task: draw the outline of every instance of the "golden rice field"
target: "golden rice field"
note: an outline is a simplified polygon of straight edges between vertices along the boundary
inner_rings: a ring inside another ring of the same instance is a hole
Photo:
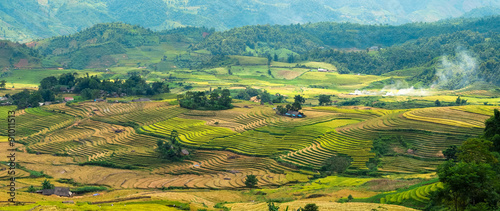
[[[156,140],[168,137],[174,129],[178,132],[181,143],[188,148],[210,150],[223,150],[246,156],[268,157],[278,152],[280,160],[289,164],[319,169],[327,158],[340,154],[349,156],[353,159],[352,168],[366,169],[366,164],[374,155],[371,151],[372,140],[381,135],[400,136],[417,149],[412,155],[420,157],[442,157],[440,151],[453,144],[458,144],[469,136],[480,132],[487,112],[491,112],[490,107],[484,106],[441,107],[407,110],[392,110],[361,108],[314,107],[314,109],[304,108],[308,118],[292,119],[276,115],[272,107],[240,103],[235,109],[220,111],[195,111],[172,106],[167,102],[113,103],[99,103],[89,102],[69,106],[61,104],[57,104],[35,109],[26,109],[25,113],[19,116],[19,131],[24,132],[20,139],[30,151],[51,155],[57,154],[73,158],[76,162],[93,161],[104,161],[122,165],[132,165],[142,169],[151,166],[155,168],[154,172],[164,169],[163,174],[184,174],[194,170],[192,166],[179,171],[179,164],[162,164],[156,157],[154,150]],[[218,168],[209,170],[211,175],[223,170],[228,163],[203,152],[200,157]],[[384,166],[379,169],[383,172],[415,173],[387,158]],[[432,170],[438,165],[409,159],[417,166],[422,166],[422,170]],[[271,167],[277,171],[283,171],[287,168],[278,168],[282,164],[276,163]]]
[[[391,143],[391,150],[398,154],[382,157],[377,171],[390,180],[415,179],[429,180],[443,159],[442,151],[451,145],[458,145],[468,138],[480,134],[494,107],[480,106],[439,107],[403,110],[388,110],[365,107],[346,107],[342,108],[327,106],[303,108],[306,118],[294,119],[276,115],[271,106],[264,106],[239,101],[234,109],[219,111],[199,111],[184,109],[165,101],[155,102],[125,103],[100,103],[88,102],[69,105],[58,104],[37,108],[21,110],[16,118],[19,141],[18,157],[22,165],[31,170],[42,171],[55,179],[70,178],[79,183],[109,186],[116,190],[134,189],[147,190],[166,188],[183,188],[205,190],[242,190],[247,175],[256,175],[261,190],[271,195],[277,195],[281,189],[274,189],[294,183],[282,194],[292,194],[294,201],[279,204],[283,209],[287,206],[296,209],[310,202],[316,203],[323,210],[368,210],[373,209],[412,210],[396,205],[408,199],[426,203],[430,192],[440,187],[440,182],[401,192],[386,193],[379,204],[359,203],[336,203],[337,198],[332,194],[316,198],[305,198],[313,193],[345,189],[361,190],[374,178],[353,178],[334,176],[314,180],[326,160],[334,156],[343,155],[353,158],[349,170],[367,170],[369,161],[376,156],[372,151],[373,141],[381,137],[390,137],[396,140],[402,140],[414,150],[409,151],[398,142]],[[191,153],[184,161],[172,162],[160,159],[155,149],[157,140],[166,140],[174,130],[178,132],[182,147]],[[181,201],[190,201],[200,208],[204,204],[211,208],[221,200],[189,193],[176,194],[159,191],[153,195],[159,198],[169,196]],[[266,205],[251,194],[238,201],[224,205],[234,210],[263,210]],[[37,183],[28,179],[30,172],[19,170],[19,177],[25,180],[22,188]],[[159,209],[152,203],[147,205],[126,205],[132,210]],[[40,209],[61,209],[72,208],[45,203]],[[0,137],[1,147],[0,156],[5,157],[7,145]],[[99,166],[103,163],[112,164],[114,168]],[[2,169],[0,178],[6,178],[6,171]],[[361,197],[372,197],[376,192],[371,192]],[[87,209],[95,209],[94,205],[88,205]],[[15,108],[3,107],[4,111]]]
[[[306,204],[312,203],[316,204],[321,211],[355,211],[378,210],[384,210],[405,211],[416,210],[401,206],[384,204],[384,205],[369,203],[345,203],[329,202],[309,200],[299,200],[297,201],[278,204],[279,208],[284,208],[288,207],[290,211],[291,210],[296,210],[301,207],[303,208]],[[233,210],[244,211],[259,211],[266,210],[267,206],[267,203],[235,203],[225,205]]]
[[[404,200],[408,200],[410,199],[418,201],[424,203],[430,200],[429,196],[431,192],[438,190],[443,188],[443,184],[439,182],[423,186],[406,191],[398,193],[392,194],[390,194],[385,197],[380,199],[380,203],[385,204],[399,204],[403,202]]]

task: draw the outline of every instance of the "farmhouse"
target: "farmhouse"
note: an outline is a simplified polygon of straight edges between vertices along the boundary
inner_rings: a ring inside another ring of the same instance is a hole
[[[318,72],[327,72],[330,70],[326,69],[318,68]]]
[[[41,194],[46,195],[54,195],[66,197],[70,197],[72,194],[72,192],[68,189],[70,188],[64,187],[56,187],[53,189],[45,189],[41,191]]]
[[[304,114],[300,112],[296,111],[292,111],[290,110],[286,112],[285,115],[288,116],[301,118],[304,117]]]
[[[65,97],[64,100],[66,102],[72,101],[75,99],[72,97]]]

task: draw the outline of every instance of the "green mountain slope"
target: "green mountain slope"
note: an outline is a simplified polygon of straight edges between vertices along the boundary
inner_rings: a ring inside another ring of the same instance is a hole
[[[216,32],[212,29],[191,27],[187,27],[157,32],[140,26],[120,23],[97,24],[92,27],[71,35],[54,37],[29,43],[32,48],[17,44],[18,52],[28,52],[23,54],[11,52],[5,54],[3,65],[7,67],[14,67],[20,60],[19,55],[30,55],[42,62],[29,62],[42,67],[59,67],[77,69],[124,67],[148,68],[157,71],[167,71],[178,68],[201,69],[233,65],[238,63],[230,55],[236,55],[266,57],[270,60],[292,63],[300,61],[321,61],[334,64],[340,73],[356,73],[380,75],[390,73],[395,76],[405,75],[410,77],[407,81],[429,87],[436,77],[435,69],[441,64],[439,58],[445,55],[450,55],[452,60],[468,50],[478,69],[467,83],[472,82],[476,79],[483,78],[495,85],[500,85],[500,76],[498,52],[500,35],[500,16],[479,19],[467,19],[461,18],[431,23],[414,23],[397,26],[383,25],[365,25],[345,23],[333,23],[325,22],[312,24],[270,25],[245,26],[222,32]],[[381,50],[368,50],[372,46],[382,46]]]
[[[347,23],[338,23],[326,22],[301,25],[297,24],[285,26],[272,26],[268,25],[258,26],[248,26],[237,28],[222,32],[217,32],[212,35],[195,47],[198,48],[205,48],[216,54],[261,55],[265,54],[269,48],[279,49],[283,48],[294,52],[300,54],[319,47],[334,48],[356,48],[364,50],[369,47],[374,46],[388,47],[419,38],[430,37],[466,30],[476,31],[481,33],[490,32],[500,32],[500,16],[480,19],[466,19],[460,18],[432,23],[414,23],[396,26],[386,25],[366,25]]]
[[[9,41],[0,40],[0,70],[11,68],[24,68],[36,66],[39,66],[42,57],[37,50],[30,48],[23,44],[14,43]]]

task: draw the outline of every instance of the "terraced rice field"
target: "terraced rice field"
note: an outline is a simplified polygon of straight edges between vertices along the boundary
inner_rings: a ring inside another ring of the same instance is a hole
[[[27,113],[16,117],[16,135],[19,141],[23,141],[27,138],[31,136],[39,134],[43,134],[60,129],[67,127],[73,123],[74,118],[68,115],[62,114],[54,114],[48,115],[44,113],[44,115],[39,115],[40,113],[31,114]]]
[[[107,185],[122,188],[150,188],[173,187],[206,188],[239,188],[244,186],[245,177],[251,174],[257,176],[260,185],[281,185],[292,182],[308,182],[314,173],[300,171],[289,166],[309,167],[318,170],[326,159],[340,154],[350,156],[353,160],[351,168],[366,169],[366,162],[375,155],[371,150],[373,140],[381,136],[401,137],[417,149],[414,153],[403,156],[383,157],[379,172],[408,174],[434,171],[442,156],[441,151],[450,145],[457,145],[468,138],[481,133],[484,121],[488,116],[484,113],[492,111],[487,107],[445,107],[405,110],[360,109],[328,107],[305,108],[306,118],[296,119],[276,115],[272,107],[240,104],[236,108],[223,111],[194,111],[170,105],[166,102],[118,103],[100,103],[89,102],[70,105],[58,104],[20,111],[21,115],[16,118],[20,140],[32,151],[42,153],[39,158],[54,157],[53,161],[60,164],[61,160],[75,164],[90,161],[99,161],[119,166],[115,169],[96,166],[53,165],[48,161],[32,162],[28,165],[35,170],[52,169],[48,171],[57,178],[75,178],[78,182]],[[159,158],[155,150],[157,139],[166,139],[174,129],[178,132],[180,141],[191,154],[183,161],[171,163]],[[350,186],[360,184],[367,181],[338,178],[323,178],[320,183],[312,183],[307,188],[314,189],[327,184],[331,186]],[[416,189],[414,195],[423,194],[425,190]],[[414,155],[425,159],[412,159]],[[118,169],[129,166],[133,169]],[[425,200],[425,196],[417,199]]]
[[[155,173],[166,174],[183,174],[191,172],[203,174],[204,173],[215,173],[219,171],[237,172],[246,171],[251,169],[267,171],[271,169],[276,172],[292,171],[293,169],[280,165],[274,160],[262,157],[255,157],[240,155],[225,151],[198,151],[197,154],[196,159],[188,160],[167,166],[160,167],[154,170]]]
[[[228,189],[245,187],[244,182],[247,175],[256,175],[259,181],[258,186],[276,186],[285,184],[290,182],[287,178],[287,172],[281,173],[266,170],[241,167],[241,170],[210,171],[214,173],[192,174],[168,174],[159,172],[144,170],[132,170],[108,168],[97,166],[80,166],[76,165],[62,166],[56,166],[41,164],[36,165],[32,164],[26,164],[28,168],[39,171],[44,170],[47,174],[54,175],[55,178],[74,178],[76,182],[91,184],[106,185],[116,188],[151,188],[176,187],[214,189]],[[296,175],[303,175],[298,173],[293,173]],[[164,163],[165,167],[170,164]],[[307,174],[302,176],[307,178]]]
[[[40,116],[49,116],[54,114],[41,109],[40,107],[35,107],[37,108],[29,108],[25,109],[25,111],[26,113],[35,115]]]
[[[340,135],[359,140],[372,140],[381,136],[396,137],[402,137],[407,142],[418,149],[414,153],[415,156],[428,157],[442,157],[441,150],[451,145],[458,145],[470,137],[479,135],[482,131],[479,125],[472,127],[468,127],[470,124],[465,122],[461,125],[443,124],[444,121],[448,123],[453,121],[454,115],[444,116],[440,116],[439,122],[423,121],[404,117],[406,112],[402,111],[396,113],[370,119],[359,123],[337,128],[336,130]],[[487,116],[479,115],[469,118],[485,119]],[[434,110],[434,112],[441,112],[441,110]],[[462,126],[468,124],[466,128]],[[451,110],[448,109],[442,112]]]
[[[325,133],[332,130],[330,123],[334,117],[330,118],[320,118],[315,120],[290,122],[279,124],[272,124],[269,126],[262,127],[249,131],[221,138],[216,138],[203,146],[210,147],[221,146],[228,150],[239,153],[250,155],[268,156],[279,152],[288,151],[294,151],[302,149],[311,145],[315,139],[320,137]]]
[[[153,124],[162,121],[175,117],[187,111],[187,109],[184,109],[177,106],[169,106],[167,103],[157,104],[154,106],[147,106],[141,105],[144,103],[137,103],[132,111],[128,112],[124,111],[113,112],[109,112],[109,108],[105,109],[104,113],[101,112],[96,116],[92,118],[99,121],[113,122],[119,124],[132,122],[141,126]]]
[[[147,132],[162,135],[166,137],[170,136],[171,132],[174,130],[178,131],[180,141],[186,145],[200,147],[208,143],[213,139],[218,137],[229,136],[236,133],[226,128],[215,127],[206,125],[204,120],[183,119],[175,117],[152,125],[142,127],[141,130]]]
[[[382,172],[391,173],[408,174],[412,174],[429,171],[433,171],[437,169],[437,167],[443,162],[438,160],[426,161],[411,158],[403,156],[386,156],[381,159],[381,165],[378,167],[378,171]]]
[[[296,210],[300,208],[304,208],[307,204],[312,203],[317,205],[321,211],[350,211],[354,210],[358,211],[373,210],[380,210],[403,211],[415,211],[415,209],[409,208],[402,206],[385,204],[383,205],[372,203],[341,203],[324,201],[311,199],[305,200],[300,200],[278,204],[277,205],[283,209],[289,206],[289,210]],[[258,211],[266,210],[268,208],[267,203],[233,203],[225,205],[233,210]]]
[[[347,155],[353,159],[352,166],[358,168],[362,169],[366,169],[366,161],[367,163],[371,157],[372,159],[375,155],[374,153],[370,152],[372,147],[372,141],[368,140],[359,140],[341,136],[335,131],[327,134],[316,140],[320,147],[318,147],[326,150],[334,152],[337,154],[343,154]]]
[[[267,107],[258,106],[252,107],[245,108],[237,108],[229,110],[217,111],[190,111],[182,114],[181,118],[204,120],[208,123],[205,124],[212,126],[228,128],[236,132],[242,132],[250,130],[271,124],[285,121],[289,120],[284,117],[275,114],[275,111]]]
[[[481,128],[484,124],[484,118],[478,118],[478,115],[473,114],[450,109],[445,107],[436,107],[438,108],[433,108],[417,109],[403,113],[403,117],[408,119],[420,121],[440,124],[452,126],[457,127],[471,128],[472,127]]]
[[[366,168],[365,164],[368,158],[375,156],[371,152],[370,154],[371,144],[369,141],[350,140],[348,138],[342,137],[335,133],[333,129],[341,126],[359,122],[359,120],[351,119],[341,119],[328,122],[330,123],[334,123],[329,125],[333,131],[330,131],[322,137],[318,138],[308,147],[280,156],[282,160],[296,165],[312,167],[317,169],[321,168],[324,161],[329,158],[338,154],[345,154],[350,156],[354,159],[353,166],[362,169]],[[367,156],[359,156],[365,152]],[[352,152],[357,151],[357,154]]]
[[[430,193],[439,189],[443,189],[443,184],[439,182],[423,186],[406,191],[395,194],[391,194],[386,196],[385,198],[381,198],[380,203],[385,204],[383,203],[392,204],[399,204],[403,202],[404,200],[408,200],[410,199],[424,203],[427,203],[430,199],[429,200]]]
[[[8,170],[10,166],[2,164],[0,164],[0,179],[2,180],[7,181],[13,176],[8,173],[10,171]],[[20,169],[16,169],[16,177],[18,178],[27,177],[31,176],[29,175],[31,174],[25,171]]]
[[[367,182],[373,179],[374,178],[355,178],[336,176],[327,176],[329,177],[322,178],[310,183],[303,186],[299,192],[309,191],[314,190],[318,190],[327,188],[338,187],[356,187],[362,185]]]
[[[465,105],[467,106],[462,106],[450,107],[450,109],[467,112],[476,114],[480,114],[488,116],[492,116],[493,114],[493,110],[496,109],[500,109],[500,107],[496,106],[491,106],[473,105]]]
[[[7,124],[8,112],[11,111],[16,110],[17,107],[15,106],[0,106],[0,128],[7,128]],[[1,132],[0,130],[0,136],[6,136],[8,135],[6,130],[2,130]],[[19,116],[19,113],[21,112],[16,111],[16,116]]]
[[[84,120],[73,125],[64,130],[60,130],[50,133],[31,137],[27,139],[27,143],[32,143],[30,149],[38,152],[51,154],[56,153],[69,155],[83,161],[97,160],[102,157],[109,156],[116,151],[130,150],[136,148],[148,148],[152,149],[156,143],[157,138],[136,133],[132,128],[115,125],[111,125],[106,123],[89,120]]]
[[[85,118],[91,115],[91,109],[87,107],[82,104],[72,105],[71,107],[66,105],[67,104],[53,104],[48,106],[44,107],[44,110],[50,111],[58,113],[62,113],[73,116],[74,117]]]

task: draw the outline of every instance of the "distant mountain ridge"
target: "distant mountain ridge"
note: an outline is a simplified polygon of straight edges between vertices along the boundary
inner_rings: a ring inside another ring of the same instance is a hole
[[[24,0],[22,1],[0,1],[0,39],[25,42],[34,39],[74,33],[98,23],[111,22],[121,22],[138,25],[155,30],[161,30],[184,26],[202,26],[223,30],[249,25],[268,24],[276,24],[285,25],[290,24],[327,21],[360,23],[367,24],[399,24],[422,21],[426,22],[465,15],[469,17],[479,17],[497,14],[500,7],[500,1],[490,0],[423,0],[419,1],[405,0],[340,0],[336,1],[322,0],[217,0],[204,1],[200,0],[151,0],[145,1],[125,0]]]

